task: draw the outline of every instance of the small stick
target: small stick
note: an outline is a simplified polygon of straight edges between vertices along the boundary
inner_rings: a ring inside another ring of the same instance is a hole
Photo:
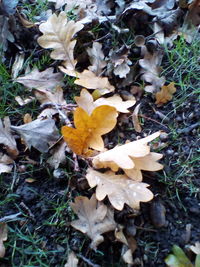
[[[24,202],[22,202],[19,204],[23,209],[24,207],[24,209],[33,220],[35,220],[35,219],[34,215],[31,211],[26,205]]]
[[[138,114],[138,116],[152,121],[158,124],[159,124],[164,127],[168,129],[168,127],[161,123],[156,120],[153,119],[141,114]]]
[[[14,214],[2,217],[1,219],[0,217],[0,223],[5,222],[11,221],[15,221],[15,219],[19,220],[19,218],[16,218],[23,213],[20,212],[15,214]]]
[[[77,254],[78,257],[80,258],[90,266],[95,267],[102,267],[100,265],[92,263],[91,261],[82,255],[81,254]]]

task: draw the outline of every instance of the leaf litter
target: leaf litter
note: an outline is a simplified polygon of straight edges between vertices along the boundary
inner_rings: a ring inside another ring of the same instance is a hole
[[[17,96],[16,101],[23,107],[35,98],[40,105],[36,119],[30,115],[23,118],[24,123],[20,127],[18,122],[11,126],[7,117],[0,121],[0,141],[2,148],[0,155],[0,173],[11,173],[14,165],[19,169],[26,170],[26,166],[22,165],[21,154],[26,153],[31,154],[32,148],[36,149],[40,156],[45,154],[44,165],[53,169],[60,174],[55,176],[60,179],[68,175],[66,170],[62,171],[61,167],[72,168],[75,181],[75,187],[69,181],[68,186],[72,191],[72,195],[84,194],[74,198],[71,208],[79,219],[71,222],[71,226],[85,234],[91,239],[90,248],[96,251],[104,242],[108,242],[107,233],[116,231],[119,220],[115,218],[129,209],[131,214],[136,221],[138,213],[143,211],[142,206],[153,199],[156,189],[151,190],[147,188],[154,183],[146,178],[145,171],[155,172],[163,169],[163,164],[158,162],[162,157],[162,153],[152,152],[152,147],[149,142],[159,143],[156,138],[162,135],[158,127],[151,126],[151,131],[145,131],[145,127],[140,125],[138,118],[139,109],[143,107],[147,94],[151,99],[150,104],[153,105],[152,97],[156,99],[155,104],[159,107],[169,104],[177,90],[172,80],[167,86],[168,80],[162,74],[162,66],[165,54],[162,44],[172,47],[174,40],[178,39],[185,25],[188,31],[192,25],[199,26],[196,9],[199,5],[198,1],[183,5],[177,1],[130,1],[126,4],[124,0],[110,1],[68,1],[52,0],[57,11],[41,22],[34,23],[34,27],[38,27],[41,33],[37,40],[40,49],[47,50],[54,63],[42,69],[34,66],[31,71],[19,75],[23,70],[24,54],[18,54],[12,68],[12,80],[23,85],[26,97]],[[0,16],[1,31],[0,36],[4,52],[10,48],[10,44],[18,35],[11,26],[9,17],[15,13],[18,1],[14,1],[10,6],[3,0],[0,4],[4,14]],[[124,215],[123,224],[123,232],[118,240],[124,244],[121,254],[124,261],[129,264],[135,264],[133,253],[137,246],[134,236],[131,243],[126,224],[131,220]],[[74,252],[70,252],[66,266],[77,266],[78,262]],[[131,34],[134,27],[134,41],[130,45],[125,44],[126,34]],[[134,128],[134,137],[126,136],[128,127]],[[92,264],[88,258],[79,255],[80,260]],[[124,140],[122,145],[117,138],[117,130]],[[183,25],[179,18],[181,14],[185,14],[186,18]],[[101,32],[95,32],[91,27],[101,27]],[[153,118],[143,117],[153,123],[158,123]],[[112,33],[118,41],[113,46]],[[127,22],[125,29],[118,21]],[[71,19],[66,12],[71,12],[75,19]],[[77,170],[79,170],[82,178],[78,178]],[[110,241],[111,246],[115,246],[111,237]],[[70,78],[74,83],[70,87]],[[2,256],[5,249],[2,244]],[[82,182],[86,183],[81,190]],[[22,31],[26,25],[22,23]],[[14,179],[13,185],[18,186]],[[74,91],[73,85],[78,85]],[[141,90],[131,90],[137,87]],[[62,137],[57,132],[61,130]],[[90,94],[86,89],[92,90]],[[72,94],[73,100],[69,99]]]

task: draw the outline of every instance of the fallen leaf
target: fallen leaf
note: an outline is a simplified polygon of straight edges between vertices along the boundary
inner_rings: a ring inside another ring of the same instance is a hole
[[[16,96],[15,99],[20,106],[23,106],[27,104],[32,102],[35,98],[31,96],[27,97],[26,99],[22,99],[20,96]]]
[[[134,127],[135,131],[139,133],[143,130],[142,129],[138,118],[138,115],[141,103],[137,105],[134,110],[132,114],[132,120]]]
[[[53,73],[54,69],[52,67],[45,70],[46,71],[39,72],[39,70],[37,68],[33,69],[30,73],[23,76],[17,78],[15,81],[21,83],[26,87],[30,89],[34,89],[33,88],[43,91],[49,90],[50,91],[56,87],[58,85],[62,86],[63,84],[62,80],[63,78],[62,74],[60,73]]]
[[[163,55],[163,54],[162,50],[155,51],[152,53],[151,53],[147,50],[146,46],[143,46],[144,56],[144,58],[139,60],[139,64],[142,68],[140,72],[141,74],[141,79],[150,84],[145,86],[145,91],[153,93],[154,92],[158,92],[162,85],[163,86],[165,82],[165,78],[164,77],[160,77],[161,70],[160,66],[162,61]]]
[[[5,117],[4,120],[4,128],[2,122],[0,118],[0,144],[2,144],[5,148],[7,152],[12,158],[16,158],[19,153],[17,148],[15,138],[12,136],[10,128],[10,121],[8,117]]]
[[[35,96],[40,103],[43,104],[48,103],[52,103],[58,105],[59,105],[59,107],[63,105],[63,106],[67,105],[66,101],[63,96],[63,90],[60,86],[56,86],[56,88],[54,88],[50,91],[51,90],[44,90],[36,89],[34,92]]]
[[[74,251],[70,252],[68,256],[68,260],[66,264],[65,263],[64,267],[78,267],[78,260],[75,253],[73,252]]]
[[[114,230],[116,226],[116,224],[113,217],[114,216],[113,211],[107,208],[107,206],[102,203],[97,201],[97,200],[94,193],[91,198],[91,199],[86,198],[88,197],[79,196],[75,198],[75,203],[71,203],[71,206],[74,212],[78,215],[79,219],[72,222],[71,225],[76,229],[86,234],[90,237],[92,241],[90,247],[95,250],[99,244],[103,242],[104,239],[102,235],[103,233]]]
[[[51,58],[58,60],[63,60],[65,61],[64,65],[67,69],[74,70],[77,62],[76,61],[73,54],[75,45],[77,40],[72,40],[77,32],[78,32],[84,27],[82,23],[73,21],[68,21],[67,16],[65,12],[61,12],[58,16],[54,14],[46,21],[48,22],[43,23],[38,27],[43,34],[43,36],[39,37],[38,40],[39,45],[44,48],[50,48],[54,50],[50,53]]]
[[[13,165],[13,159],[12,159],[8,156],[6,154],[0,153],[0,174],[3,173],[10,173],[12,171]]]
[[[8,47],[8,41],[12,42],[13,43],[15,39],[14,38],[13,34],[9,31],[9,18],[5,16],[1,15],[0,16],[0,43],[3,50],[4,51],[6,51]]]
[[[55,4],[55,8],[58,9],[59,9],[63,6],[68,2],[70,1],[67,0],[48,0],[48,2],[54,2]]]
[[[92,48],[89,48],[88,47],[87,52],[89,56],[90,62],[92,65],[87,68],[98,76],[101,74],[103,69],[106,65],[106,61],[104,59],[104,55],[102,49],[102,44],[101,44],[98,42],[93,42],[93,44]]]
[[[1,6],[1,10],[7,15],[13,15],[15,13],[17,5],[18,5],[19,0],[1,0],[0,2]]]
[[[198,242],[195,242],[195,245],[190,246],[190,250],[192,250],[196,255],[200,255],[200,242],[196,241]]]
[[[12,70],[11,75],[14,80],[18,75],[18,74],[22,68],[24,63],[24,56],[25,54],[23,53],[21,54],[17,54],[15,58],[15,60],[12,66]]]
[[[130,111],[127,109],[134,105],[136,101],[134,100],[123,101],[121,97],[117,95],[111,96],[113,97],[103,98],[104,97],[99,98],[95,101],[94,101],[92,96],[86,89],[82,89],[80,96],[81,97],[75,97],[75,100],[78,106],[82,108],[89,114],[91,114],[91,113],[97,106],[106,105],[110,106],[115,107],[118,112],[127,113]]]
[[[7,240],[7,231],[8,233],[7,224],[5,223],[0,223],[0,258],[3,258],[5,254],[5,247],[3,243],[3,242]]]
[[[19,126],[11,126],[11,128],[21,135],[26,144],[29,148],[29,150],[32,146],[38,150],[43,153],[48,151],[48,143],[51,142],[55,142],[59,137],[57,129],[55,125],[55,121],[52,119],[46,119],[44,120],[38,119],[29,123]]]
[[[95,168],[111,168],[111,170],[115,172],[119,170],[119,168],[123,169],[127,176],[136,181],[142,181],[142,174],[141,170],[155,171],[163,168],[163,165],[157,162],[162,156],[162,154],[150,152],[150,147],[146,144],[156,138],[160,135],[160,132],[156,132],[156,133],[141,139],[119,146],[105,152],[103,152],[94,157],[93,158],[92,163]]]
[[[87,154],[89,148],[91,148],[100,151],[104,150],[104,144],[103,140],[101,136],[111,131],[115,126],[117,121],[116,119],[118,115],[116,109],[106,105],[96,107],[90,115],[85,111],[81,108],[76,108],[74,115],[74,124],[77,129],[66,126],[63,126],[61,131],[65,141],[72,150],[72,151],[78,155],[82,155]]]
[[[76,84],[84,87],[88,89],[92,89],[96,90],[96,89],[100,91],[101,95],[112,92],[115,90],[114,86],[111,85],[107,77],[100,77],[96,76],[96,74],[89,70],[85,70],[81,73],[74,71],[69,70],[61,66],[60,65],[59,69],[66,74],[77,78],[74,82]]]
[[[125,263],[132,265],[133,263],[133,259],[132,252],[129,248],[122,257]]]
[[[99,201],[103,200],[107,195],[109,199],[114,208],[118,210],[122,210],[125,204],[129,205],[132,209],[139,209],[140,202],[146,202],[150,201],[153,197],[153,195],[151,191],[147,189],[149,185],[145,183],[133,181],[124,175],[117,175],[113,172],[109,171],[105,173],[101,173],[90,168],[87,171],[86,178],[91,188],[97,186],[96,191],[96,197]],[[121,159],[121,154],[120,157]]]
[[[174,86],[174,82],[171,82],[169,85],[165,86],[165,85],[161,87],[161,91],[156,93],[155,98],[156,96],[156,100],[155,104],[157,104],[157,106],[161,106],[166,103],[172,99],[173,95],[176,91],[176,87]]]
[[[32,178],[28,178],[24,180],[28,183],[32,183],[36,181],[37,180]]]
[[[189,5],[188,9],[188,13],[186,17],[186,20],[196,26],[198,26],[200,23],[199,12],[200,14],[200,0],[195,0]]]
[[[26,113],[23,118],[24,125],[25,124],[32,122],[32,118],[30,114],[28,113]]]
[[[57,145],[56,146],[56,147],[52,149],[51,154],[52,152],[52,156],[47,160],[47,162],[52,168],[56,169],[58,168],[60,164],[64,164],[66,161],[66,157],[65,152],[67,148],[67,146],[66,142],[63,141],[65,140],[61,140],[61,142]]]

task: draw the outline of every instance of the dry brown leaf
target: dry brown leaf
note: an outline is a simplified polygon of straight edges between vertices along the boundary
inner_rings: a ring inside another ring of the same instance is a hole
[[[150,147],[146,144],[156,138],[160,135],[160,132],[156,132],[156,133],[141,139],[119,146],[105,152],[103,152],[94,157],[92,163],[95,168],[105,168],[109,167],[112,171],[116,172],[120,168],[122,168],[128,176],[132,179],[136,181],[142,181],[142,175],[141,170],[145,170],[152,171],[163,169],[163,165],[160,164],[156,161],[161,158],[162,154],[150,152]]]
[[[55,125],[55,121],[52,119],[46,119],[44,120],[38,119],[29,123],[19,126],[11,126],[11,130],[12,129],[19,133],[29,148],[29,150],[32,146],[37,149],[42,153],[47,152],[49,148],[48,145],[51,142],[55,142],[59,137],[57,129]]]
[[[79,219],[72,222],[71,225],[78,230],[86,234],[90,237],[92,241],[90,245],[92,249],[96,249],[99,244],[103,242],[104,239],[102,235],[103,233],[114,230],[116,226],[116,224],[113,217],[114,216],[113,211],[109,209],[102,203],[97,201],[97,200],[94,193],[91,198],[92,199],[88,199],[87,197],[80,196],[75,198],[75,203],[71,203],[71,206],[74,212],[78,215]]]
[[[3,243],[3,242],[7,240],[7,231],[8,233],[7,224],[5,223],[0,223],[0,258],[3,258],[5,254],[5,247]]]
[[[91,148],[100,151],[104,150],[104,144],[103,140],[101,136],[111,131],[115,126],[117,121],[116,119],[118,114],[115,108],[108,106],[104,105],[98,107],[94,109],[91,115],[90,115],[85,111],[81,108],[77,108],[74,113],[74,124],[77,129],[66,126],[62,126],[62,134],[69,147],[73,150],[72,151],[78,155],[87,155],[88,148]]]
[[[99,201],[103,200],[107,195],[109,199],[114,208],[118,210],[122,210],[125,204],[129,205],[132,209],[139,209],[140,202],[146,202],[150,201],[153,197],[152,193],[149,189],[145,188],[148,187],[148,184],[131,180],[127,176],[123,175],[115,175],[115,173],[110,171],[105,173],[101,173],[90,168],[87,171],[86,178],[91,188],[97,186],[96,191],[96,197]],[[120,156],[117,157],[121,158],[121,154]]]
[[[80,96],[81,97],[75,97],[75,100],[78,106],[82,108],[89,114],[98,106],[104,105],[108,105],[114,107],[115,107],[118,112],[127,113],[130,111],[127,109],[134,105],[136,101],[134,100],[123,101],[121,97],[117,95],[111,96],[113,97],[104,98],[102,97],[94,101],[92,96],[86,89],[82,89]]]
[[[142,130],[138,117],[138,115],[141,103],[137,105],[134,110],[132,116],[132,120],[134,127],[135,131],[140,133]]]
[[[69,70],[64,68],[65,67],[60,66],[59,69],[66,74],[77,78],[74,83],[78,85],[82,86],[88,89],[92,89],[99,90],[101,94],[101,95],[112,92],[115,90],[114,86],[111,85],[107,77],[100,77],[96,76],[93,72],[89,70],[85,70],[81,73],[74,71]]]
[[[63,77],[61,73],[53,73],[54,68],[49,68],[44,71],[40,72],[39,71],[37,68],[34,68],[30,73],[25,75],[25,76],[18,77],[15,81],[21,83],[28,88],[31,89],[35,88],[36,89],[43,91],[49,90],[50,91],[56,87],[57,85],[61,85],[60,86],[64,83],[62,81]]]
[[[4,127],[0,118],[0,144],[2,144],[5,148],[7,152],[12,158],[16,158],[19,153],[17,147],[16,148],[16,143],[15,139],[11,134],[10,125],[10,121],[8,117],[5,117],[4,120]]]
[[[32,121],[32,118],[30,114],[28,113],[26,113],[23,118],[23,120],[24,124],[28,123]]]
[[[56,147],[52,149],[51,154],[52,152],[52,156],[47,160],[47,162],[52,168],[56,169],[58,168],[60,164],[64,164],[66,161],[66,157],[65,152],[67,148],[67,146],[66,142],[63,141],[65,140],[61,140],[61,141]]]
[[[39,89],[34,91],[35,96],[37,99],[41,104],[48,103],[52,103],[60,106],[65,105],[63,106],[67,105],[66,101],[63,96],[63,89],[59,86],[57,86],[57,87],[51,90],[39,90]]]
[[[67,16],[65,12],[61,12],[58,16],[54,14],[46,21],[48,22],[42,23],[39,27],[40,30],[44,35],[38,38],[38,44],[44,48],[50,48],[54,50],[50,53],[51,58],[58,60],[65,60],[64,66],[70,70],[74,70],[77,62],[76,61],[73,54],[75,45],[77,40],[72,40],[77,32],[78,32],[84,27],[82,23],[73,21],[67,21]]]
[[[12,159],[8,156],[6,154],[0,153],[0,174],[3,173],[10,173],[12,171],[13,165],[13,159]]]
[[[104,59],[104,55],[102,49],[102,44],[101,44],[98,42],[93,42],[93,44],[92,48],[89,48],[88,47],[87,52],[89,56],[90,62],[92,65],[87,68],[98,76],[101,74],[103,69],[106,65],[106,61]]]
[[[161,91],[156,93],[155,98],[156,96],[156,100],[155,104],[157,104],[157,106],[161,106],[166,103],[172,99],[173,95],[176,91],[176,87],[174,86],[174,82],[171,82],[169,85],[165,86],[165,85],[161,87]]]
[[[66,264],[65,263],[64,267],[78,267],[78,260],[75,253],[73,252],[74,251],[70,252],[68,256],[68,260]]]
[[[189,6],[188,10],[188,14],[187,15],[186,20],[192,23],[193,25],[198,26],[200,23],[200,15],[199,17],[200,11],[200,0],[194,0]]]
[[[147,50],[145,46],[143,46],[144,56],[144,58],[139,60],[139,64],[142,68],[140,72],[142,74],[141,77],[144,81],[150,84],[150,85],[145,86],[145,91],[153,93],[153,92],[158,92],[162,85],[163,86],[165,82],[165,78],[164,77],[160,77],[161,68],[160,67],[162,60],[163,54],[161,50],[151,53]]]

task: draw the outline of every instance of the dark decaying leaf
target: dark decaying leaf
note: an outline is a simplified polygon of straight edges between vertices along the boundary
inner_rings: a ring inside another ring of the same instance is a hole
[[[1,12],[2,10],[3,14],[8,15],[13,15],[15,13],[17,4],[18,4],[19,0],[2,0],[0,4],[1,6]]]
[[[41,152],[47,152],[49,147],[48,148],[48,143],[51,142],[55,142],[59,137],[57,129],[55,125],[55,121],[53,119],[49,119],[43,120],[38,119],[29,123],[19,126],[11,126],[11,130],[12,129],[19,133],[29,148],[33,147],[37,149]]]
[[[8,24],[9,19],[6,17],[2,15],[0,15],[0,48],[2,48],[4,52],[5,51],[7,50],[8,42],[8,41],[13,42],[14,42],[14,37],[10,31],[9,30],[9,22]]]

